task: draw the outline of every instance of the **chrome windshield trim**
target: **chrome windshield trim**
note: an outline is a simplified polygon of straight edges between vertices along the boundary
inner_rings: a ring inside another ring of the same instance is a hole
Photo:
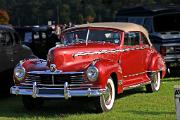
[[[90,30],[88,29],[86,37],[86,46],[88,43],[88,41]]]
[[[46,70],[42,71],[31,71],[27,73],[30,74],[38,74],[36,75],[47,74],[52,75],[52,74],[56,75],[63,74],[61,75],[66,74],[70,74],[68,75],[77,74],[84,74],[84,72],[62,72],[61,70],[57,70],[53,72],[52,72],[49,70]]]

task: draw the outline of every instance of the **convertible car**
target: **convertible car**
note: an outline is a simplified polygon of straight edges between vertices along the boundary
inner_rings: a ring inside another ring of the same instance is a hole
[[[147,31],[142,26],[131,23],[108,23],[97,23],[85,24],[70,28],[62,32],[61,37],[61,42],[64,44],[58,44],[49,50],[46,60],[33,59],[21,61],[14,69],[14,78],[15,86],[11,87],[11,94],[22,95],[22,99],[24,106],[28,109],[40,108],[45,98],[59,98],[67,100],[73,98],[80,98],[85,97],[91,99],[93,104],[98,112],[103,112],[111,110],[113,107],[116,95],[121,93],[125,90],[134,88],[145,85],[148,92],[158,91],[160,87],[160,79],[165,76],[166,67],[163,59],[159,53],[154,49],[149,39]]]

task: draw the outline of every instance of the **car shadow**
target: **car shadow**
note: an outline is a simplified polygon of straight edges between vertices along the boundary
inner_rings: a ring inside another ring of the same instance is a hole
[[[25,109],[21,100],[21,97],[19,96],[10,96],[12,97],[5,98],[1,98],[0,101],[0,117],[8,117],[24,118],[44,117],[49,118],[56,116],[59,117],[67,117],[71,115],[80,114],[89,114],[94,113],[96,112],[94,108],[91,108],[91,106],[88,102],[84,102],[75,100],[66,101],[62,100],[45,100],[44,106],[40,109],[36,110],[29,110]]]
[[[11,97],[4,98],[0,98],[0,117],[8,117],[25,118],[31,118],[42,117],[51,118],[55,116],[60,117],[60,118],[67,117],[73,115],[80,114],[78,115],[84,114],[88,114],[97,113],[96,109],[93,107],[90,101],[90,100],[85,99],[84,102],[82,99],[68,100],[69,101],[59,99],[55,100],[45,100],[44,106],[40,109],[36,110],[28,110],[24,108],[22,101],[20,96],[9,96]],[[135,94],[142,93],[146,93],[146,90],[142,87],[133,89],[124,91],[123,94],[118,95],[116,98],[116,99],[120,99],[120,98],[129,96]]]

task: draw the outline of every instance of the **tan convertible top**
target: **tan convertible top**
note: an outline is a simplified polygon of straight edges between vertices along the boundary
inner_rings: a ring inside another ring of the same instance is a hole
[[[68,29],[66,30],[78,28],[89,27],[94,27],[109,28],[121,30],[125,32],[135,31],[139,31],[143,33],[144,33],[144,35],[148,38],[150,45],[151,43],[149,39],[149,35],[146,29],[140,25],[132,23],[124,22],[101,22],[97,23],[93,23],[78,25],[74,27]]]

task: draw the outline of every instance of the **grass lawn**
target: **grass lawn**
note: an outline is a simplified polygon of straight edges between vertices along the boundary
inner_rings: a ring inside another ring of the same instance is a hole
[[[175,120],[176,118],[174,98],[174,85],[180,85],[180,78],[167,78],[161,81],[161,88],[159,92],[151,93],[146,93],[144,87],[136,89],[126,91],[122,94],[117,97],[113,110],[109,112],[105,113],[98,114],[93,112],[87,105],[88,104],[83,104],[79,102],[68,103],[56,100],[57,101],[46,101],[44,106],[41,110],[37,111],[26,111],[21,102],[21,97],[19,96],[15,96],[7,98],[1,98],[0,101],[0,119],[5,120],[9,120],[13,119],[24,120],[35,119],[33,120],[39,119],[43,120],[48,119],[58,120],[62,119],[73,120],[106,120],[104,119],[111,120]]]

